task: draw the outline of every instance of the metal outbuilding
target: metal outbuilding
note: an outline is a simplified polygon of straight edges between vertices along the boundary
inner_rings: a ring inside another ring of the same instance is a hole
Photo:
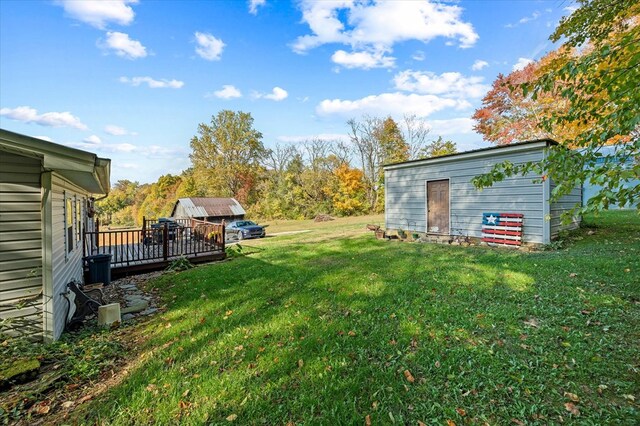
[[[557,142],[550,140],[536,140],[413,161],[384,165],[385,183],[385,225],[388,230],[400,230],[447,237],[487,238],[487,233],[498,233],[519,243],[549,244],[560,230],[578,227],[579,217],[566,226],[561,223],[561,214],[581,202],[582,188],[578,183],[571,193],[554,202],[550,202],[550,196],[556,185],[552,181],[535,175],[513,176],[482,190],[476,189],[472,182],[473,177],[487,172],[496,164],[507,160],[514,164],[542,160]],[[505,218],[517,218],[522,224],[521,229],[507,227],[503,230],[486,221],[496,221],[500,214]]]

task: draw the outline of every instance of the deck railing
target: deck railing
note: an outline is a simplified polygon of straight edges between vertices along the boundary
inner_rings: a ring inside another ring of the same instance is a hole
[[[143,229],[101,230],[98,225],[95,231],[84,232],[84,256],[103,254],[111,254],[111,267],[122,267],[132,265],[165,261],[182,256],[193,257],[215,253],[224,252],[225,248],[225,225],[205,222],[198,223],[191,221],[183,222],[193,226],[183,226],[181,222],[179,227],[168,223],[159,223],[154,220],[145,220]]]

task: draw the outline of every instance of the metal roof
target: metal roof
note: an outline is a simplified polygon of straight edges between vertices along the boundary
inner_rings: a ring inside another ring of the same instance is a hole
[[[237,216],[246,215],[245,211],[238,201],[233,198],[216,198],[193,197],[189,198],[179,198],[174,207],[171,216],[174,216],[179,203],[183,208],[188,217],[214,217]]]
[[[547,138],[527,141],[515,142],[510,144],[494,146],[449,154],[433,157],[386,164],[382,165],[384,169],[391,169],[416,165],[428,164],[434,162],[439,162],[442,160],[446,160],[462,158],[474,155],[478,155],[482,154],[491,155],[492,151],[501,150],[505,151],[509,150],[518,149],[521,147],[530,145],[553,146],[559,145],[559,142]]]

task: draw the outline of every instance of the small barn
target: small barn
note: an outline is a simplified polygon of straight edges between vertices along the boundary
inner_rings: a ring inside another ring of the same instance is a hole
[[[0,129],[0,332],[54,340],[58,338],[65,328],[69,305],[65,295],[69,281],[83,282],[83,231],[94,229],[93,212],[93,199],[109,192],[110,160],[97,157],[95,154]]]
[[[216,223],[220,223],[223,219],[227,222],[231,221],[244,219],[246,212],[237,200],[233,198],[190,197],[192,198],[181,198],[177,200],[172,210],[171,217],[178,219],[196,219]]]
[[[538,176],[532,175],[511,177],[482,190],[476,189],[472,183],[473,177],[487,172],[496,164],[507,160],[515,164],[542,160],[551,146],[558,145],[554,140],[536,140],[424,159],[384,165],[385,187],[385,225],[388,230],[401,230],[445,237],[457,237],[484,238],[489,233],[501,234],[516,246],[523,243],[548,244],[562,230],[577,227],[579,222],[577,218],[569,225],[562,225],[560,215],[581,201],[582,193],[581,186],[577,185],[571,193],[557,202],[550,203],[550,195],[555,185],[549,179],[533,182]],[[498,227],[501,218],[509,227]]]

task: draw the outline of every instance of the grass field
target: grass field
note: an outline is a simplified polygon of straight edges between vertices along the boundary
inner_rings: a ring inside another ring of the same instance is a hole
[[[639,425],[640,419],[640,218],[634,212],[615,212],[587,220],[587,226],[566,239],[566,249],[530,253],[481,247],[463,247],[376,240],[363,224],[381,222],[381,217],[354,218],[319,224],[273,223],[268,232],[283,232],[297,227],[313,231],[242,243],[245,255],[176,274],[167,274],[149,284],[163,296],[168,311],[136,327],[135,333],[145,339],[130,355],[132,363],[125,379],[70,418],[76,422],[126,425],[139,424],[391,424],[593,424]]]

